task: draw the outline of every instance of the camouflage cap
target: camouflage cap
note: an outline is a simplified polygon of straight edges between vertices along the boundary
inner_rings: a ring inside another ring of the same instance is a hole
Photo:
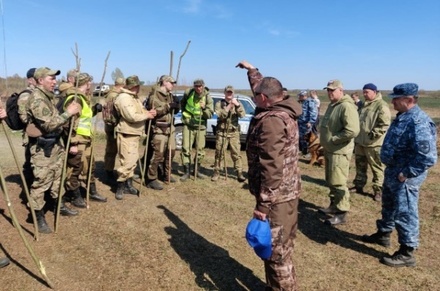
[[[300,96],[307,96],[307,91],[305,90],[304,90],[300,91],[301,92],[297,95]]]
[[[26,74],[26,76],[29,80],[29,78],[33,78],[34,76],[34,74],[36,70],[36,68],[32,68],[28,70]]]
[[[93,79],[94,78],[87,73],[80,73],[79,76],[78,74],[76,79],[75,77],[75,86],[78,81],[78,86],[81,86],[87,83],[87,82],[91,82]]]
[[[397,98],[402,97],[413,96],[418,97],[418,85],[414,83],[402,83],[404,84],[399,84],[394,87],[393,89],[393,93],[392,93],[388,96],[391,98]]]
[[[117,77],[119,78],[116,78],[115,83],[115,85],[125,85],[125,79],[121,77]]]
[[[139,86],[140,86],[140,81],[138,77],[139,76],[133,75],[126,78],[126,88],[131,89],[134,87]]]
[[[234,87],[230,85],[229,85],[225,87],[224,92],[229,92],[227,91],[234,92]]]
[[[36,79],[43,78],[47,76],[57,76],[61,74],[60,70],[51,70],[50,68],[46,67],[39,67],[34,73],[34,78]]]
[[[164,75],[160,77],[159,82],[162,82],[167,81],[171,83],[174,83],[175,85],[176,82],[174,78],[168,75]]]
[[[334,90],[338,88],[344,89],[343,88],[343,83],[339,80],[330,80],[327,84],[327,86],[323,88],[324,90],[329,89]]]
[[[204,86],[205,84],[203,79],[195,79],[193,84],[195,85],[193,86]]]

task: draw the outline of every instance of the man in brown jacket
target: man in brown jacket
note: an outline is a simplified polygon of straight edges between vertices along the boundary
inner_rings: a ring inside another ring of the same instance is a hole
[[[148,111],[143,107],[142,103],[139,99],[138,95],[140,88],[140,82],[138,76],[134,75],[127,78],[125,88],[121,89],[121,93],[117,96],[114,105],[116,110],[119,115],[119,121],[116,127],[118,154],[118,158],[120,162],[120,166],[117,170],[118,176],[117,181],[118,185],[115,197],[117,200],[121,200],[124,194],[129,194],[138,195],[139,191],[133,187],[132,179],[139,156],[138,150],[140,137],[144,131],[146,119],[153,119],[156,115],[156,109]]]
[[[301,105],[291,97],[284,96],[282,84],[276,79],[272,77],[263,77],[256,68],[246,61],[242,61],[237,66],[247,70],[248,77],[257,107],[258,112],[251,122],[248,133],[247,149],[249,185],[250,191],[256,198],[256,206],[254,210],[254,217],[261,220],[269,219],[272,238],[272,255],[264,261],[267,289],[274,290],[298,290],[295,269],[291,258],[296,234],[298,213],[298,203],[301,185],[301,180],[298,165],[299,154],[298,149],[299,135],[297,119],[302,112]]]

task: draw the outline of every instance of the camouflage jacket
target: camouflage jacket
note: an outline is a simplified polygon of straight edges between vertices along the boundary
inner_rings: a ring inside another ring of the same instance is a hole
[[[67,123],[71,115],[66,112],[59,114],[57,109],[53,103],[54,95],[52,92],[46,92],[41,86],[37,86],[33,91],[28,100],[27,105],[27,113],[30,119],[30,122],[34,124],[42,133],[44,135],[51,133],[61,133],[61,126]]]
[[[228,126],[228,132],[235,131],[239,131],[239,118],[244,117],[246,113],[245,112],[242,104],[238,101],[240,105],[239,107],[233,106],[228,112],[225,108],[230,104],[224,99],[217,102],[215,106],[215,111],[217,115],[217,131],[225,131]]]
[[[417,105],[408,111],[403,113],[399,113],[392,123],[387,132],[381,150],[381,161],[389,168],[393,168],[398,172],[402,172],[405,177],[412,178],[420,175],[437,162],[437,150],[436,145],[437,139],[436,126],[429,116]]]
[[[34,85],[30,84],[20,95],[17,101],[19,118],[20,118],[21,121],[26,124],[28,123],[28,116],[26,111],[27,103],[27,102],[33,91],[35,87]]]
[[[326,152],[336,154],[345,154],[352,153],[354,148],[354,138],[359,134],[359,117],[356,106],[350,95],[345,95],[338,101],[329,105],[320,123],[320,142]]]
[[[288,201],[298,198],[300,194],[301,182],[298,164],[298,149],[299,135],[296,117],[293,111],[289,110],[289,103],[293,103],[293,99],[290,98],[278,103],[255,116],[251,122],[248,133],[247,150],[249,185],[250,192],[256,197],[257,203],[257,209],[267,214],[271,205]]]
[[[307,98],[307,99],[298,102],[302,105],[302,113],[298,118],[299,127],[300,126],[306,125],[308,123],[312,124],[311,125],[315,124],[316,121],[318,117],[318,107],[314,99],[312,98]]]
[[[355,139],[355,143],[361,146],[368,147],[380,147],[382,144],[386,133],[390,125],[391,121],[391,115],[389,105],[383,100],[380,92],[378,92],[375,99],[371,101],[366,101],[362,107],[359,112],[360,127],[360,131],[358,135]]]
[[[147,113],[137,95],[131,91],[123,88],[120,93],[116,98],[114,105],[117,111],[120,118],[119,122],[116,127],[115,131],[126,134],[137,135],[141,136],[144,131],[145,126],[145,122],[147,119]]]
[[[152,129],[154,133],[158,133],[169,134],[174,131],[174,127],[172,115],[172,111],[170,108],[170,103],[175,103],[179,104],[178,100],[172,93],[163,91],[160,87],[154,87],[150,94],[148,98],[147,107],[151,109],[153,108],[156,110],[157,114],[152,123]],[[179,112],[179,109],[174,109],[174,114]]]
[[[297,118],[302,112],[300,104],[290,96],[266,109],[256,108],[257,115],[251,120],[247,138],[247,148],[246,152],[247,156],[249,169],[248,171],[250,192],[256,197],[257,204],[256,208],[260,211],[267,214],[270,210],[271,205],[288,201],[299,198],[301,187],[301,178],[298,163],[298,150],[299,136]],[[248,71],[248,79],[253,92],[256,87],[261,81],[263,77],[257,69],[252,69]]]

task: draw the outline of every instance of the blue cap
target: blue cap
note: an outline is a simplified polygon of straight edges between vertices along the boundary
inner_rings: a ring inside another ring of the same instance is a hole
[[[268,220],[263,221],[256,218],[252,218],[249,222],[246,229],[246,238],[250,246],[254,248],[255,253],[262,259],[269,259],[272,253],[271,232],[270,226]]]
[[[393,88],[393,93],[392,93],[388,96],[391,98],[396,98],[408,96],[418,96],[418,85],[414,83],[405,83],[397,85]]]
[[[363,90],[369,89],[373,91],[377,91],[377,86],[372,83],[368,83],[363,86]]]

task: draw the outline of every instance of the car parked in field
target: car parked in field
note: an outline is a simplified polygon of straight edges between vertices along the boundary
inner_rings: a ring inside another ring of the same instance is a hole
[[[234,97],[238,99],[241,103],[246,113],[246,114],[243,118],[239,118],[240,132],[240,140],[243,145],[246,141],[246,138],[249,126],[251,120],[254,115],[256,106],[251,97],[241,94],[234,94]],[[182,117],[182,113],[181,111],[174,116],[174,123],[176,130],[176,148],[181,150],[182,144],[182,140],[183,136],[182,134],[183,128]],[[217,124],[217,115],[214,111],[213,117],[207,121],[206,141],[211,142],[215,142],[215,128]],[[220,92],[211,92],[209,93],[213,100],[215,109],[215,104],[224,98],[224,93]],[[183,92],[178,92],[173,94],[178,98],[179,102],[183,96]]]
[[[108,85],[103,84],[102,86],[98,85],[95,88],[93,92],[93,96],[98,96],[100,93],[101,91],[101,96],[105,95],[106,94],[110,91],[110,86]]]

